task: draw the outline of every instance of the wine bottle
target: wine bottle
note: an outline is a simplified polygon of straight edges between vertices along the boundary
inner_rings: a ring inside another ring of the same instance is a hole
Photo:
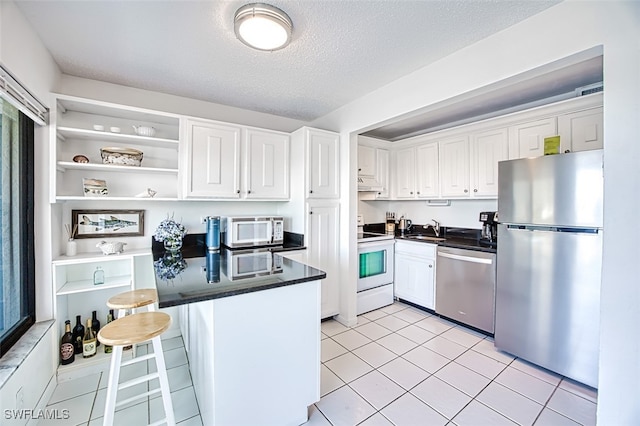
[[[65,320],[65,332],[62,337],[60,347],[60,361],[61,365],[66,365],[74,362],[75,358],[75,347],[73,337],[73,335],[71,331],[70,320]]]
[[[85,333],[85,329],[81,321],[81,316],[77,314],[76,319],[76,324],[73,330],[73,337],[75,349],[74,353],[79,355],[83,353],[82,339],[83,339]]]
[[[82,341],[83,349],[83,357],[88,358],[96,355],[96,336],[92,328],[92,319],[87,319],[86,331],[84,337]]]
[[[100,322],[97,318],[97,313],[96,311],[92,311],[92,328],[94,333],[97,339],[97,336],[100,329]],[[100,347],[100,343],[99,340],[96,340],[96,347]]]
[[[109,312],[107,316],[106,323],[108,324],[113,321],[113,310],[109,310]],[[112,347],[112,346],[104,344],[104,352],[107,353],[112,353],[113,348]]]

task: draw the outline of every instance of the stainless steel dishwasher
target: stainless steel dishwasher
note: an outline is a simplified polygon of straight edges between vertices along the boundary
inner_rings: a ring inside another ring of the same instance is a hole
[[[492,334],[494,333],[495,296],[496,288],[496,254],[474,250],[453,248],[438,246],[436,269],[436,298],[435,311],[439,314]]]

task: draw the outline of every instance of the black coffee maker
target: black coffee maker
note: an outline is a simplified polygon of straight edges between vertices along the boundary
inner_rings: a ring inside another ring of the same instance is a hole
[[[481,212],[478,219],[482,222],[481,241],[492,244],[497,244],[497,234],[498,216],[498,212]]]

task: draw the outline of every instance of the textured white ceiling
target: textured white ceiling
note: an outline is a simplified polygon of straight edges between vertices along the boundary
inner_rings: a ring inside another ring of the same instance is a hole
[[[284,10],[292,19],[294,27],[292,44],[279,52],[263,52],[250,49],[235,38],[232,19],[236,10],[250,1],[56,1],[17,0],[17,5],[42,39],[65,74],[187,97],[308,121],[318,118],[341,106],[394,80],[518,22],[559,2],[555,0],[410,1],[400,0],[367,1],[275,0],[269,3]]]

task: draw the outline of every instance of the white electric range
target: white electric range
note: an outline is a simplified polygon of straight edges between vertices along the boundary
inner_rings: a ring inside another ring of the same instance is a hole
[[[372,233],[368,232],[358,232],[359,277],[357,287],[357,315],[361,314],[393,303],[394,255],[395,240],[394,235]]]

